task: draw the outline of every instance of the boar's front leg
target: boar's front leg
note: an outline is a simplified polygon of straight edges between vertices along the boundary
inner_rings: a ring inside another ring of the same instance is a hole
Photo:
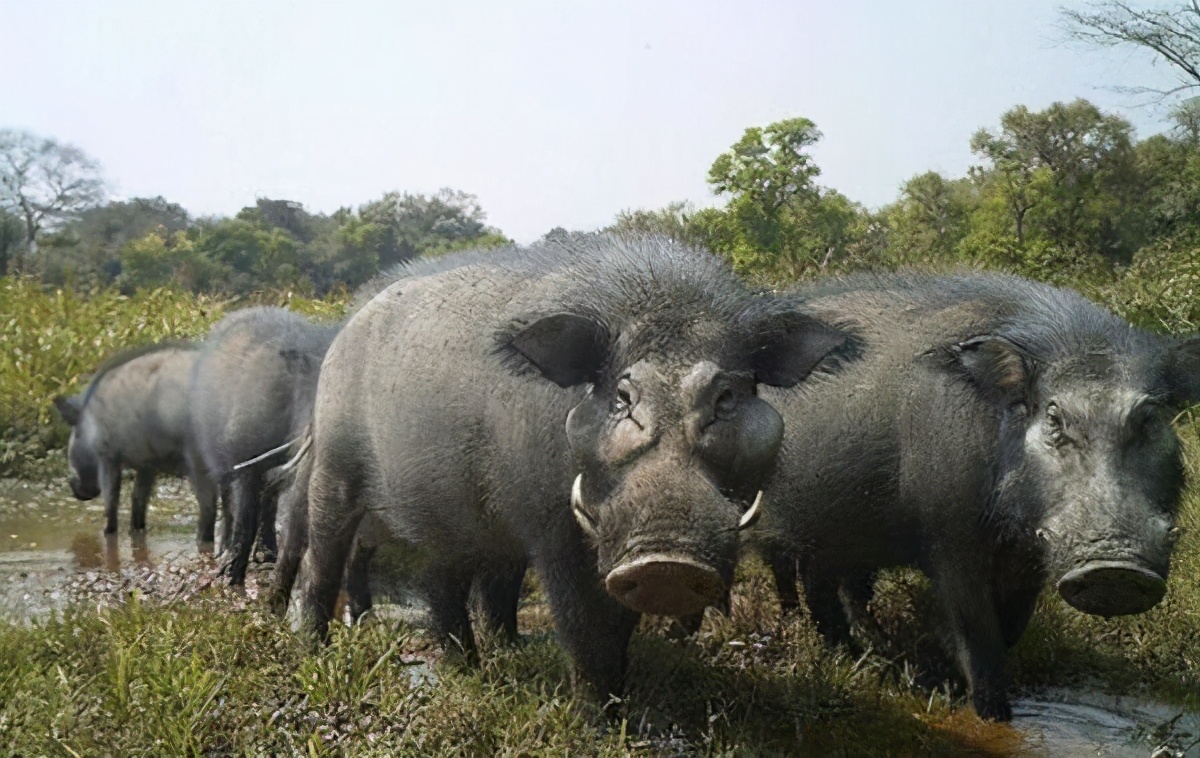
[[[969,571],[961,566],[936,572],[934,584],[950,627],[950,642],[960,670],[966,679],[974,709],[981,718],[1002,721],[1011,720],[1012,715],[1007,693],[1005,670],[1007,650],[990,582],[985,578],[981,581],[978,571]]]
[[[1006,551],[997,560],[997,568],[994,574],[993,589],[996,605],[996,611],[1000,621],[1005,645],[1010,648],[1016,645],[1032,618],[1044,581],[1040,565],[1037,560],[1014,551]]]
[[[116,460],[106,459],[99,462],[99,482],[105,503],[106,524],[104,534],[115,534],[118,527],[118,511],[120,498],[121,480],[121,466]]]
[[[197,526],[197,542],[203,546],[211,546],[215,539],[215,526],[217,511],[218,490],[216,484],[209,475],[201,460],[197,456],[189,455],[187,463],[188,467],[188,476],[199,506],[199,514]]]
[[[428,603],[432,629],[446,650],[460,650],[469,661],[475,658],[476,649],[467,608],[475,567],[460,560],[436,560],[428,563],[423,569],[419,582]]]
[[[850,632],[849,620],[839,594],[842,579],[810,565],[803,571],[803,578],[806,601],[813,621],[822,637],[830,647],[841,645],[852,647],[853,641]]]
[[[578,534],[569,534],[554,542],[554,547],[539,551],[535,563],[555,619],[561,643],[594,686],[602,699],[622,695],[628,643],[640,615],[619,604],[605,592],[597,575],[594,551],[583,545]]]
[[[135,532],[144,531],[146,527],[146,514],[148,503],[152,493],[156,477],[154,471],[149,469],[141,469],[136,472],[135,483],[132,498],[131,523],[131,531]]]
[[[370,566],[376,551],[376,544],[363,538],[361,534],[354,541],[346,571],[345,586],[351,617],[356,622],[374,606],[370,588]]]
[[[781,550],[775,551],[764,551],[763,556],[764,562],[768,565],[773,577],[780,606],[781,615],[787,615],[798,611],[800,604],[799,594],[797,590],[797,584],[799,572],[797,558]]]
[[[482,615],[491,631],[498,634],[504,642],[511,643],[518,639],[517,616],[520,594],[527,565],[523,559],[509,563],[501,563],[486,567],[477,577],[476,586]]]

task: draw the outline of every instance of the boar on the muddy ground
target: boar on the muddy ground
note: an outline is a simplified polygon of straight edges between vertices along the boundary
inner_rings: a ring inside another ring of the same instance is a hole
[[[105,534],[117,532],[122,469],[136,471],[130,527],[135,532],[146,529],[146,511],[158,474],[189,477],[202,511],[215,508],[217,489],[204,468],[188,466],[189,392],[190,378],[199,354],[195,344],[168,342],[132,349],[115,356],[99,368],[82,394],[54,398],[55,407],[71,428],[67,457],[72,471],[69,483],[75,498],[88,501],[103,494],[106,514]],[[202,527],[197,535],[201,543],[206,542]]]
[[[222,542],[225,563],[223,570],[231,584],[242,584],[257,537],[269,559],[276,551],[275,508],[278,492],[269,485],[266,474],[278,462],[261,456],[288,443],[308,422],[316,380],[324,354],[337,331],[337,326],[315,324],[295,312],[273,307],[255,307],[236,311],[214,325],[204,343],[191,383],[192,412],[191,447],[200,458],[195,465],[204,467],[228,495]],[[216,511],[201,512],[201,530],[212,540]]]
[[[849,641],[848,618],[863,614],[877,569],[915,565],[929,576],[949,634],[948,647],[967,683],[975,710],[982,717],[1010,719],[1004,670],[1007,651],[1023,635],[1043,584],[1052,580],[1065,601],[1083,612],[1107,616],[1144,612],[1162,599],[1175,535],[1174,516],[1183,484],[1180,444],[1171,426],[1173,415],[1200,395],[1200,340],[1175,340],[1141,330],[1070,291],[1003,275],[965,274],[953,276],[894,275],[858,276],[815,283],[797,291],[812,314],[850,331],[858,358],[835,375],[822,374],[794,389],[762,393],[785,418],[785,440],[766,498],[771,503],[755,535],[774,570],[784,607],[797,604],[797,570],[820,633],[833,642]]]
[[[623,240],[600,237],[516,247],[416,264],[352,316],[334,342],[321,369],[313,417],[308,484],[308,536],[298,593],[301,626],[317,638],[324,638],[356,531],[367,512],[389,540],[403,544],[422,562],[414,582],[427,599],[434,631],[443,642],[474,651],[466,604],[473,584],[478,589],[485,621],[510,636],[515,633],[518,594],[526,562],[537,571],[553,613],[561,642],[601,695],[621,693],[627,643],[640,613],[687,615],[721,599],[734,572],[740,533],[761,511],[760,486],[773,464],[784,429],[779,413],[756,395],[758,385],[793,386],[843,341],[840,333],[786,304],[752,293],[716,258],[663,239]]]

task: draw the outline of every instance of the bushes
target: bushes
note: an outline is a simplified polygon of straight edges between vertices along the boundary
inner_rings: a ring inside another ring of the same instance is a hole
[[[231,310],[255,303],[285,306],[314,318],[325,319],[340,317],[347,297],[341,292],[321,301],[286,293],[262,293],[243,300],[225,300],[162,288],[140,291],[129,297],[109,288],[84,294],[62,289],[47,291],[33,279],[1,278],[0,283],[0,477],[25,473],[31,460],[44,456],[46,451],[66,444],[66,432],[50,407],[54,396],[81,390],[90,374],[104,359],[124,349],[162,340],[201,337],[212,323]]]

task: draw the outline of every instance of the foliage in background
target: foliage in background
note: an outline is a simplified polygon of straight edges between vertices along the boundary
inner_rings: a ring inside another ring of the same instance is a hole
[[[314,318],[330,320],[340,317],[348,296],[340,291],[320,300],[285,291],[267,292],[240,299],[223,299],[165,288],[145,289],[128,297],[111,288],[83,294],[67,289],[48,291],[31,278],[1,278],[0,283],[0,476],[20,474],[28,462],[65,443],[66,431],[50,405],[54,396],[81,390],[91,372],[108,357],[127,348],[168,339],[202,337],[212,323],[232,309],[254,304],[267,304],[290,308]]]

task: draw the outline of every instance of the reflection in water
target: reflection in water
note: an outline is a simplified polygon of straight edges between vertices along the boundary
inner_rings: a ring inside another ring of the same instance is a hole
[[[151,566],[145,531],[140,531],[131,535],[131,546],[133,561],[140,565]]]
[[[74,557],[76,566],[81,569],[89,569],[101,567],[102,561],[101,543],[94,533],[81,533],[76,535],[71,544],[70,550]]]
[[[92,532],[77,533],[70,544],[70,551],[74,558],[76,567],[80,569],[96,569],[102,566],[107,570],[113,572],[119,571],[121,567],[121,549],[119,534],[104,534],[102,546],[100,539]],[[146,535],[143,531],[130,536],[132,561],[136,564],[150,566],[150,555]]]

